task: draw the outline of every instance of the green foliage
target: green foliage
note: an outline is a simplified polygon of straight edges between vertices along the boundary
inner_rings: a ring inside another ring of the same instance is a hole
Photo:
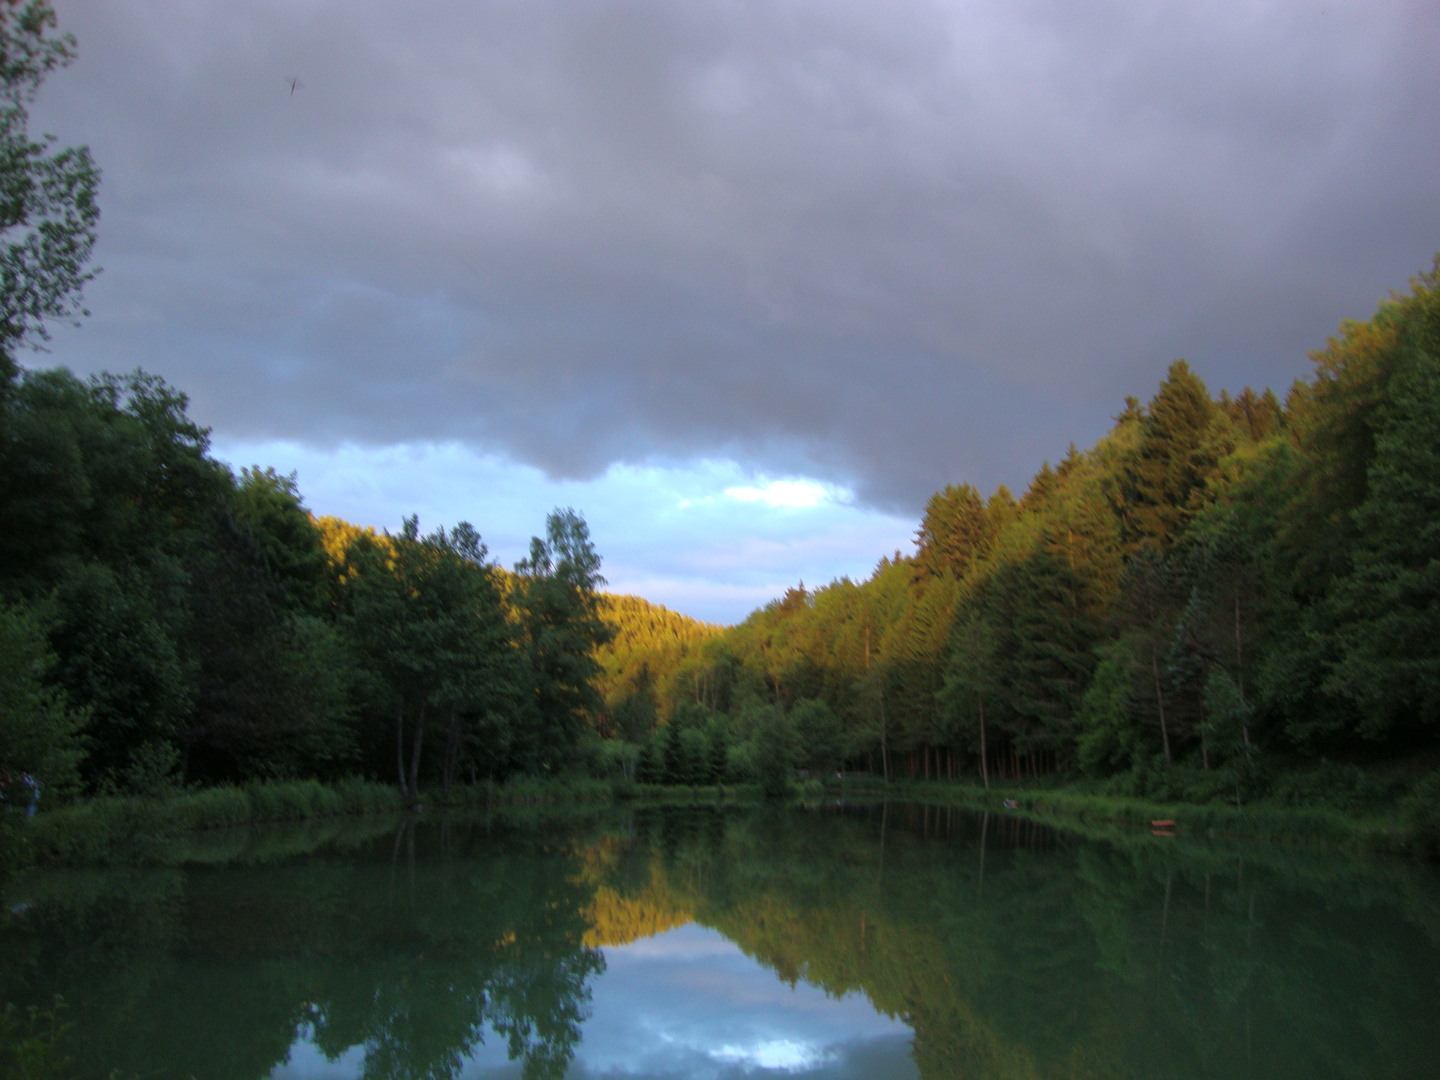
[[[312,781],[260,782],[239,787],[222,785],[197,791],[171,793],[162,797],[104,796],[35,816],[24,830],[32,858],[42,863],[80,865],[170,865],[185,861],[192,846],[186,840],[196,832],[270,821],[292,821],[344,815],[395,813],[404,808],[396,787],[349,778],[327,786]]]
[[[815,772],[832,771],[842,756],[842,730],[838,719],[826,703],[820,699],[807,699],[798,703],[789,716],[795,732],[797,747],[797,762],[800,767]]]
[[[1417,784],[1404,805],[1403,809],[1411,845],[1415,851],[1433,860],[1440,861],[1440,772],[1435,772]]]
[[[83,755],[81,730],[87,718],[85,712],[68,709],[63,697],[46,682],[56,662],[38,622],[20,607],[0,607],[0,774],[5,780],[0,799],[10,806],[24,807],[30,800],[30,792],[22,789],[21,776],[28,774],[37,781],[47,802],[73,794],[79,781],[79,765]]]
[[[624,778],[633,783],[639,779],[638,772],[639,761],[644,749],[643,745],[613,740],[597,740],[592,766],[592,775],[598,778]]]
[[[0,353],[9,363],[14,345],[28,338],[48,339],[47,320],[72,320],[86,313],[81,305],[81,289],[96,273],[85,268],[92,250],[99,213],[96,197],[100,174],[85,146],[53,150],[53,135],[36,140],[28,132],[28,108],[45,76],[75,59],[75,37],[51,34],[57,18],[46,0],[10,1],[0,6]],[[0,381],[11,373],[0,369]]]
[[[713,722],[708,727],[706,734],[704,782],[708,784],[722,784],[728,779],[730,742],[725,723]]]
[[[523,649],[530,665],[534,719],[520,733],[518,754],[524,770],[533,774],[547,773],[565,763],[582,732],[588,728],[604,704],[595,682],[601,671],[595,650],[612,635],[600,617],[598,588],[605,583],[599,572],[600,563],[583,518],[571,508],[557,510],[548,516],[546,539],[532,538],[529,557],[516,566],[516,582],[512,603],[517,614]]]
[[[655,724],[668,717],[680,701],[692,701],[720,708],[719,697],[727,697],[726,660],[707,655],[706,648],[720,632],[721,628],[686,617],[638,597],[603,594],[597,598],[598,612],[612,636],[597,647],[595,655],[601,668],[595,685],[603,697],[611,728],[616,736],[634,740],[644,738]]]
[[[666,781],[667,772],[664,747],[660,738],[654,735],[645,745],[641,753],[637,766],[639,782],[645,784],[660,784]]]
[[[642,661],[632,689],[610,708],[610,720],[615,737],[632,742],[644,741],[657,725],[658,707],[654,679],[647,661]]]
[[[999,524],[993,516],[987,515],[984,501],[974,485],[966,484],[957,487],[949,485],[929,499],[916,540],[915,570],[921,580],[948,575],[961,579],[977,561],[987,555],[994,544]]]
[[[1092,680],[1083,697],[1077,717],[1080,734],[1077,750],[1077,763],[1082,771],[1094,777],[1128,769],[1135,764],[1143,743],[1133,718],[1131,700],[1134,689],[1134,662],[1125,643],[1117,642],[1103,651]]]
[[[1379,737],[1394,729],[1426,729],[1431,738],[1440,724],[1440,655],[1434,646],[1440,639],[1440,267],[1436,275],[1426,278],[1398,315],[1398,362],[1379,416],[1373,456],[1367,471],[1367,495],[1353,513],[1358,533],[1351,558],[1352,570],[1337,581],[1328,606],[1334,619],[1337,660],[1325,682],[1326,691],[1354,702],[1363,736]]]
[[[796,754],[796,741],[794,729],[788,718],[778,710],[774,710],[760,725],[755,737],[755,766],[762,793],[768,798],[782,798],[790,794],[793,786],[793,773]]]
[[[347,586],[347,627],[361,657],[376,679],[377,703],[394,717],[395,768],[400,789],[407,801],[417,799],[427,730],[442,723],[444,785],[449,788],[457,770],[469,766],[491,775],[507,770],[511,745],[519,735],[515,714],[523,709],[529,676],[512,644],[496,571],[484,562],[485,551],[475,530],[466,523],[422,537],[412,516],[400,534],[384,543],[364,536],[357,538],[351,560],[358,570]]]
[[[1227,448],[1218,441],[1215,426],[1217,411],[1203,383],[1181,359],[1170,365],[1166,378],[1147,411],[1140,450],[1133,467],[1133,492],[1127,517],[1134,537],[1153,540],[1163,548],[1179,535],[1201,504],[1207,482]]]
[[[1211,671],[1204,688],[1205,736],[1211,755],[1218,754],[1222,759],[1250,753],[1250,747],[1246,736],[1253,717],[1253,710],[1243,697],[1235,680],[1223,667],[1216,666]]]
[[[167,610],[139,572],[123,568],[118,572],[100,563],[80,564],[60,582],[53,594],[51,641],[60,658],[54,676],[73,704],[90,712],[91,776],[94,781],[112,780],[129,767],[132,756],[146,745],[175,739],[198,694],[195,663],[182,655],[181,634],[173,609]]]
[[[704,731],[694,727],[686,727],[679,732],[680,760],[681,766],[677,774],[677,782],[693,786],[700,786],[711,782],[710,771],[710,763],[711,759],[709,742]]]
[[[686,745],[682,742],[683,726],[673,721],[665,727],[663,738],[663,783],[674,785],[687,783],[690,767]]]
[[[1211,394],[1187,363],[1175,361],[1148,405],[1131,398],[1098,445],[1042,467],[1019,502],[1000,488],[987,500],[969,484],[948,485],[927,503],[912,556],[883,557],[868,580],[795,588],[703,645],[688,668],[696,699],[727,719],[733,759],[764,767],[764,753],[746,756],[777,706],[801,720],[820,702],[838,722],[837,751],[846,766],[901,777],[966,774],[1007,779],[1075,768],[1131,791],[1181,790],[1232,803],[1260,796],[1279,775],[1321,755],[1430,752],[1440,734],[1440,668],[1430,644],[1440,637],[1440,525],[1440,306],[1433,273],[1417,279],[1411,294],[1386,301],[1369,323],[1348,323],[1316,358],[1315,377],[1297,384],[1283,404],[1271,390]],[[1165,774],[1192,765],[1198,777],[1172,781]],[[796,762],[816,767],[802,735]]]
[[[263,553],[267,566],[283,585],[286,605],[297,612],[319,614],[324,611],[328,565],[318,527],[303,506],[295,475],[280,476],[273,468],[243,468],[235,499],[235,514],[240,523],[248,530]]]
[[[65,1006],[64,1001],[57,995],[49,1009],[42,1009],[32,1006],[23,1012],[10,1003],[0,1010],[0,1080],[68,1080],[73,1074],[71,1060],[62,1053],[62,1041],[70,1025],[61,1021]]]
[[[724,777],[725,782],[741,784],[760,782],[760,770],[757,743],[752,740],[729,744],[727,748]]]

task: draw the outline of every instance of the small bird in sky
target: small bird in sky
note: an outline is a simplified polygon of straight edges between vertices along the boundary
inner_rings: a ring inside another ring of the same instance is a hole
[[[295,91],[305,86],[297,77],[293,77],[289,80],[290,88],[290,97],[293,98]]]

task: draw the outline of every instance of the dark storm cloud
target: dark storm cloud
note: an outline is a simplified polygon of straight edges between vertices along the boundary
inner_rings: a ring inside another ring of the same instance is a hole
[[[912,509],[945,480],[1023,481],[1043,457],[1098,436],[1126,392],[1148,396],[1171,358],[1187,355],[1213,386],[1289,382],[1342,317],[1364,317],[1440,248],[1440,66],[1434,59],[1440,9],[1425,3],[1076,4],[1061,2],[567,3],[157,2],[59,2],[62,25],[80,37],[81,61],[49,82],[38,117],[67,142],[88,141],[105,170],[100,278],[88,295],[95,319],[57,338],[57,359],[81,367],[146,365],[191,392],[200,416],[233,437],[381,441],[459,438],[569,476],[595,475],[611,462],[717,456],[849,482],[874,504]]]

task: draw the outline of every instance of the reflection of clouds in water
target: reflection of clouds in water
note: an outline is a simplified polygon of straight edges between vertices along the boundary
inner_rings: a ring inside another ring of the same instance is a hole
[[[879,1014],[862,994],[835,998],[803,982],[791,988],[717,932],[691,924],[624,947],[606,949],[607,973],[593,984],[592,1013],[575,1061],[585,1075],[716,1078],[770,1072],[819,1077],[843,1076],[915,1077],[908,1051],[910,1032],[904,1024]],[[860,1057],[870,1062],[863,1073],[852,1070]]]
[[[306,1024],[290,1049],[287,1060],[272,1071],[270,1080],[290,1080],[294,1078],[305,1078],[309,1080],[347,1080],[360,1076],[363,1071],[365,1046],[353,1046],[333,1061],[328,1060],[320,1049],[313,1043],[313,1031]]]
[[[778,1039],[759,1043],[751,1046],[724,1046],[712,1052],[711,1056],[721,1061],[732,1062],[757,1068],[795,1072],[812,1069],[816,1066],[835,1059],[838,1055],[833,1051],[823,1051],[816,1046],[787,1039]]]
[[[910,1028],[879,1013],[861,993],[835,998],[801,981],[792,988],[717,932],[691,924],[626,946],[605,948],[607,971],[592,982],[591,1018],[582,1024],[582,1039],[567,1075],[574,1080],[605,1077],[716,1080],[775,1074],[819,1080],[912,1080],[918,1075],[910,1055]],[[363,1067],[363,1049],[353,1048],[334,1062],[328,1062],[303,1033],[292,1048],[289,1061],[272,1074],[273,1079],[359,1077]],[[520,1063],[508,1061],[505,1040],[486,1026],[483,1044],[475,1048],[461,1074],[469,1080],[493,1080],[520,1075]]]

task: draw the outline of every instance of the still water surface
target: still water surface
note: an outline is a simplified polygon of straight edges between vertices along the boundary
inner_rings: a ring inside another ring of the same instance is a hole
[[[544,824],[462,817],[351,821],[201,838],[182,869],[34,872],[7,885],[0,925],[0,1000],[25,1006],[64,997],[68,1053],[79,1076],[253,1080],[269,1077],[612,1077],[1043,1078],[1433,1077],[1440,1074],[1440,883],[1420,866],[1145,836],[1091,842],[1007,818],[896,804],[785,810],[648,809]]]

